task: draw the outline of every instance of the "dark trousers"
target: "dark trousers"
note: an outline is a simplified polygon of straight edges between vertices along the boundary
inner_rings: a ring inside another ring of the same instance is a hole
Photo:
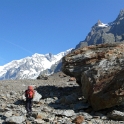
[[[29,98],[27,98],[26,101],[26,107],[27,113],[33,112],[32,111],[33,100]]]

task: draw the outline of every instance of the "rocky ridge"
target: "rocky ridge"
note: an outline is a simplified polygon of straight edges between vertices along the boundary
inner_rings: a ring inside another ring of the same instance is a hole
[[[70,77],[60,72],[52,75],[48,77],[48,80],[8,80],[0,81],[0,107],[1,105],[0,112],[0,123],[3,124],[97,124],[120,124],[124,123],[124,113],[123,106],[119,107],[117,106],[113,108],[100,111],[94,111],[92,108],[82,96],[81,88],[77,85],[75,81],[69,81]],[[27,117],[26,115],[25,106],[25,101],[23,97],[23,94],[28,85],[32,85],[35,86],[36,90],[40,97],[34,100],[33,108],[33,112],[31,117]]]
[[[92,26],[91,30],[86,37],[85,40],[80,42],[76,47],[76,49],[86,46],[99,44],[108,43],[120,42],[124,41],[124,9],[122,10],[121,10],[119,14],[115,20],[116,21],[114,21],[110,23],[106,24],[102,23],[99,19],[98,22],[93,26]]]

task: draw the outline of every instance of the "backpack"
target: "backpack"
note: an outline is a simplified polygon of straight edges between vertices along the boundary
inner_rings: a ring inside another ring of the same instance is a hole
[[[34,96],[34,91],[33,90],[29,90],[29,89],[25,91],[25,97],[28,98],[33,98]]]

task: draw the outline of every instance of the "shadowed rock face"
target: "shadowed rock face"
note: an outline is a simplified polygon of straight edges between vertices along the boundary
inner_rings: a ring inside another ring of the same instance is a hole
[[[77,82],[81,87],[82,88],[82,92],[84,96],[92,106],[94,110],[100,110],[106,108],[112,107],[117,105],[124,104],[124,55],[124,45],[123,43],[119,44],[115,43],[116,44],[104,44],[94,45],[86,47],[81,48],[74,51],[64,57],[62,63],[62,71],[66,74],[75,77]]]

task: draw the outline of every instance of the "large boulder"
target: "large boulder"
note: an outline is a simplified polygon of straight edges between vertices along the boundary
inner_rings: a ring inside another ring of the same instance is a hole
[[[105,44],[93,45],[85,47],[80,48],[72,52],[64,57],[62,63],[62,71],[66,74],[70,76],[74,76],[76,79],[77,83],[81,86],[83,95],[88,101],[90,103],[94,110],[99,110],[112,107],[117,105],[124,104],[124,44],[122,43],[115,43],[113,44]]]

